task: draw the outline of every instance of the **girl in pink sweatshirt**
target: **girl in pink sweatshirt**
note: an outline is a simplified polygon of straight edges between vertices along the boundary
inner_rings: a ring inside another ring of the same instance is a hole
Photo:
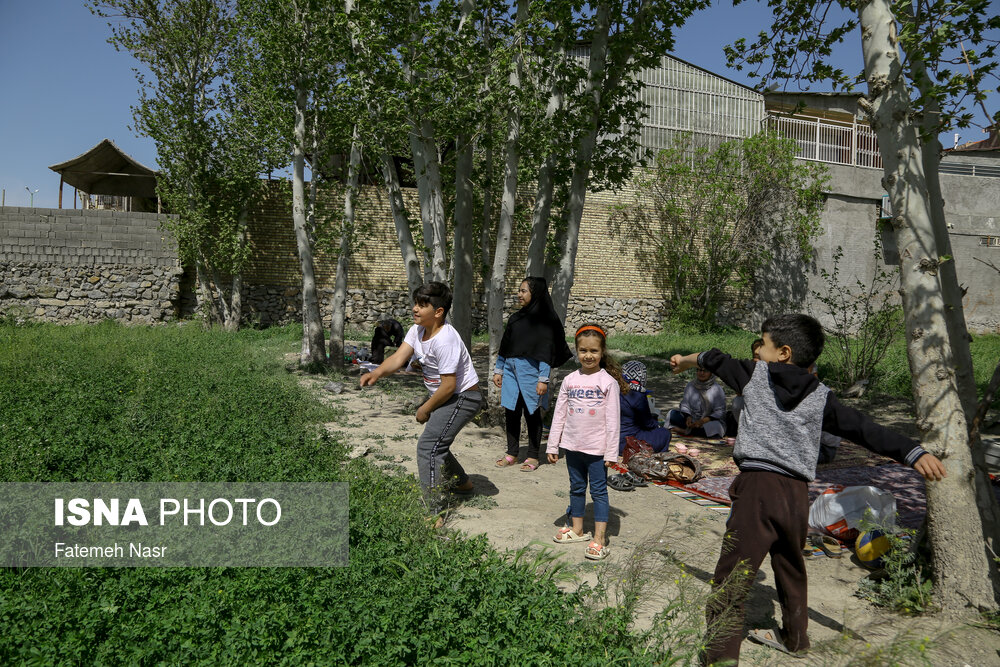
[[[619,365],[606,354],[606,332],[597,324],[585,324],[577,330],[575,338],[577,355],[581,368],[567,376],[563,381],[558,394],[546,450],[549,463],[558,463],[558,449],[563,447],[570,480],[570,514],[572,525],[561,529],[554,538],[557,543],[589,542],[585,554],[588,559],[602,560],[608,556],[606,530],[609,513],[606,467],[617,461],[620,420],[620,406],[619,395],[625,386]],[[593,538],[582,530],[588,480],[594,507],[595,528]]]

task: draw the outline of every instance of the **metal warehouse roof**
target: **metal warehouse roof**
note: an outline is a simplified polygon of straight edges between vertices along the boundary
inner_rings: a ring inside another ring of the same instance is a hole
[[[157,172],[137,161],[124,152],[109,139],[104,139],[92,148],[77,157],[62,163],[50,166],[50,169],[60,174],[64,182],[85,193],[92,194],[155,198]]]

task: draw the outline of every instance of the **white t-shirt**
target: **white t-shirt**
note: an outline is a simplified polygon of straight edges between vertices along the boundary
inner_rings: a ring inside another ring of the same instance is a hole
[[[431,393],[437,391],[441,382],[441,374],[456,374],[456,394],[478,385],[479,379],[472,363],[470,354],[459,334],[452,325],[445,323],[433,337],[427,340],[422,340],[425,330],[422,326],[416,325],[411,326],[403,341],[414,349],[413,359],[421,365],[425,385]]]

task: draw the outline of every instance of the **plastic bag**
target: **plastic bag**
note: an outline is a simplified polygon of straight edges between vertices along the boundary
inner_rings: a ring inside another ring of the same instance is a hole
[[[867,513],[866,521],[876,525],[888,528],[894,526],[896,511],[896,501],[891,493],[872,486],[858,486],[846,487],[835,485],[817,497],[810,507],[808,524],[810,528],[828,534],[841,540],[850,541],[855,540],[860,533],[858,526]]]

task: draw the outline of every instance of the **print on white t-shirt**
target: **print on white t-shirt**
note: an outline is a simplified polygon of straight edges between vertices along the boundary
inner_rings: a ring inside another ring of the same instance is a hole
[[[456,374],[456,394],[478,385],[479,379],[472,363],[470,354],[458,333],[451,324],[445,323],[433,337],[427,340],[422,340],[425,332],[424,328],[414,324],[407,333],[404,341],[414,349],[413,359],[421,365],[425,387],[432,393],[439,388],[442,374]]]

